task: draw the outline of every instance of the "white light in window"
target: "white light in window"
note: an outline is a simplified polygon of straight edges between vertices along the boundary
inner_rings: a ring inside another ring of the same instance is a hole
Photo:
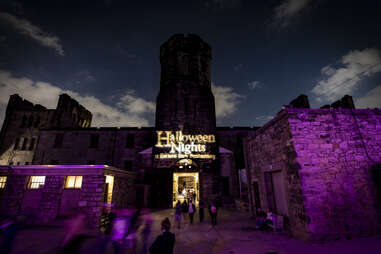
[[[31,189],[38,189],[43,187],[45,182],[45,176],[31,176],[29,182],[28,188]]]

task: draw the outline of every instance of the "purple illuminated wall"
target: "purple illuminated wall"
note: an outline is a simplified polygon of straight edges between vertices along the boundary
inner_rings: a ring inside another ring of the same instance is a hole
[[[260,191],[261,207],[267,210],[272,195],[265,180],[265,174],[281,172],[287,204],[286,224],[293,235],[299,238],[315,240],[329,240],[347,237],[369,235],[380,232],[380,220],[378,216],[380,202],[376,197],[371,171],[372,166],[381,163],[381,110],[357,109],[305,109],[287,108],[248,139],[247,160],[252,186],[254,181],[258,181]],[[253,188],[251,188],[251,201],[254,207],[259,205],[254,203]]]
[[[331,238],[366,235],[375,233],[380,225],[375,206],[379,202],[375,199],[370,170],[373,165],[381,162],[381,110],[359,109],[355,110],[343,109],[287,109],[290,128],[297,157],[297,160],[301,167],[299,173],[303,195],[306,214],[310,217],[309,229],[312,238]]]

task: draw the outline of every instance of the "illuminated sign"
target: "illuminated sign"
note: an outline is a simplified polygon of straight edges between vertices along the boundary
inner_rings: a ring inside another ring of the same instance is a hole
[[[154,146],[161,148],[170,148],[169,153],[162,153],[155,155],[155,158],[162,159],[180,159],[185,158],[208,159],[215,159],[215,155],[207,154],[207,143],[215,143],[215,135],[186,135],[179,131],[174,132],[170,131],[157,131],[157,144]]]

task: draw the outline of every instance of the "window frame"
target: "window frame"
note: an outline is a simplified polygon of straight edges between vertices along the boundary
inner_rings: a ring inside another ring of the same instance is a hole
[[[8,177],[7,179],[7,176],[3,175],[0,175],[0,190],[1,190],[5,189],[7,181]]]
[[[83,176],[66,176],[65,178],[64,189],[81,189],[82,187],[83,180]],[[74,181],[73,186],[68,186],[69,180],[70,178],[74,177]],[[79,181],[79,187],[77,186],[77,182]],[[78,180],[79,178],[80,180]]]
[[[43,189],[45,185],[46,177],[47,176],[30,176],[28,181],[27,188],[29,190],[34,190]],[[37,180],[38,181],[34,181],[35,177]],[[35,185],[38,184],[38,186]],[[42,180],[44,181],[41,181]]]

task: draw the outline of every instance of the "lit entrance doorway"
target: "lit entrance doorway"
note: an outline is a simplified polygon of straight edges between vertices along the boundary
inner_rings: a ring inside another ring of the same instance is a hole
[[[199,173],[197,172],[177,172],[173,173],[173,199],[172,197],[173,204],[172,204],[174,208],[179,199],[181,203],[185,200],[192,199],[192,200],[195,204],[197,207],[199,200]],[[192,194],[195,194],[195,198],[194,200],[194,195]]]

